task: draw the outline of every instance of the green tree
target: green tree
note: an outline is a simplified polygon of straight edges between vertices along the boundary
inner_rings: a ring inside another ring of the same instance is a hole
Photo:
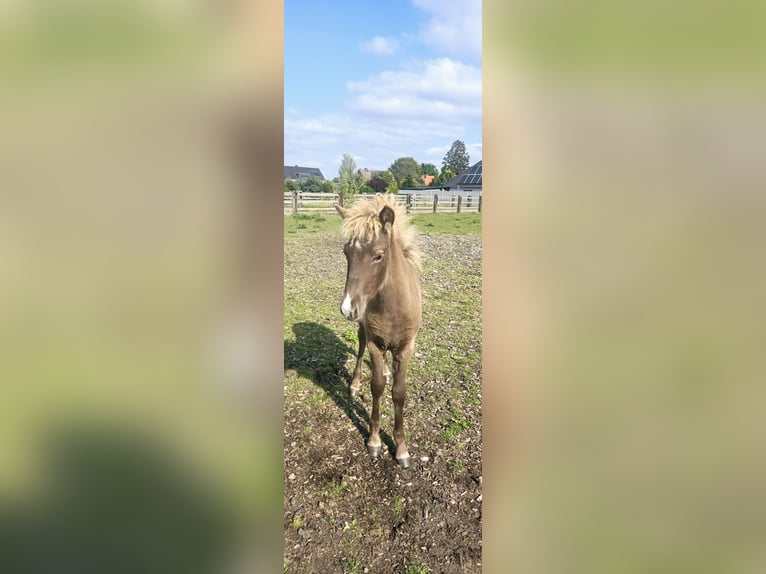
[[[389,171],[381,171],[376,174],[375,178],[378,178],[384,180],[387,184],[394,183],[395,181],[393,174]]]
[[[430,163],[420,163],[420,171],[422,175],[430,175],[436,178],[439,174],[439,170],[434,164]]]
[[[348,205],[359,192],[361,185],[361,177],[357,172],[357,166],[355,161],[351,155],[344,153],[339,167],[339,182],[338,189],[344,204]]]
[[[336,189],[332,181],[327,180],[323,180],[321,184],[321,191],[324,193],[336,193]]]
[[[455,176],[455,173],[448,167],[444,167],[441,172],[439,176],[435,181],[435,185],[442,185],[444,184]]]
[[[420,165],[411,157],[401,157],[394,161],[389,168],[390,171],[398,184],[402,185],[405,179],[409,175],[414,180],[418,179],[420,175]]]
[[[400,189],[410,189],[414,187],[415,187],[415,182],[412,176],[413,175],[407,174],[401,184]]]
[[[291,179],[287,179],[286,181],[285,179],[285,186],[286,190],[291,192],[300,189],[299,181]]]
[[[318,193],[322,191],[322,182],[317,177],[312,175],[307,178],[307,179],[300,182],[300,187],[301,191],[309,193]]]
[[[443,160],[442,169],[449,168],[454,175],[463,173],[470,166],[470,157],[466,151],[465,143],[460,140],[455,140],[448,151]]]
[[[357,171],[358,171],[356,162],[350,154],[344,153],[340,164],[338,173],[341,180],[346,179],[352,179],[357,177]]]
[[[393,193],[397,193],[398,189],[395,179],[393,175],[390,171],[385,171],[377,173],[376,177],[385,181],[385,187],[383,190],[384,192]]]

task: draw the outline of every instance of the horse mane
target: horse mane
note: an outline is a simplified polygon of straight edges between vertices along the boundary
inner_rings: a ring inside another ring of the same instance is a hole
[[[345,240],[350,241],[358,240],[364,244],[375,239],[381,231],[382,226],[379,216],[380,211],[386,206],[394,210],[395,216],[392,231],[392,238],[398,242],[406,259],[417,269],[421,270],[421,254],[416,242],[416,231],[410,224],[405,207],[397,201],[395,196],[389,193],[383,194],[377,193],[370,199],[362,198],[351,208],[347,210],[347,214],[343,219],[342,233]]]

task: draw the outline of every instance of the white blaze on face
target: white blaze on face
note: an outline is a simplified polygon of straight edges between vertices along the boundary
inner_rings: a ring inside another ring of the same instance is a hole
[[[347,293],[341,305],[341,310],[343,314],[347,318],[351,316],[352,309],[351,298]]]

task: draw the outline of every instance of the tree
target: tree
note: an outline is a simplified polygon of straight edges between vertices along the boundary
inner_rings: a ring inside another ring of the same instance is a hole
[[[318,193],[322,191],[322,181],[317,178],[317,177],[312,175],[306,179],[300,182],[300,187],[301,191],[309,193]]]
[[[324,193],[336,193],[335,188],[335,187],[332,181],[324,180],[321,184],[321,191]]]
[[[339,167],[339,176],[341,180],[346,179],[354,179],[357,175],[357,165],[355,161],[351,155],[344,153]]]
[[[436,177],[440,174],[438,168],[434,164],[430,163],[421,163],[419,167],[420,167],[420,171],[422,175],[430,175]]]
[[[286,190],[291,192],[300,189],[299,181],[291,179],[287,179],[286,181],[285,179],[285,186]]]
[[[454,177],[455,175],[449,167],[444,167],[441,172],[439,176],[435,181],[435,185],[442,185]]]
[[[389,182],[385,179],[377,175],[372,177],[368,183],[369,187],[370,187],[377,193],[385,193],[387,189]]]
[[[414,180],[420,177],[419,164],[411,157],[401,157],[394,161],[389,168],[397,183],[401,185],[408,175]]]
[[[415,182],[412,176],[413,175],[407,174],[401,184],[400,189],[410,189],[415,186]]]
[[[339,191],[343,203],[348,204],[359,192],[361,185],[361,177],[357,172],[357,166],[355,161],[351,155],[344,153],[339,168]]]
[[[362,184],[360,188],[360,193],[363,194],[373,194],[375,193],[375,189],[374,189],[370,186],[367,184]]]
[[[386,186],[384,191],[390,193],[397,193],[398,189],[395,179],[393,175],[390,171],[385,171],[383,172],[379,172],[376,177],[385,181],[386,182]]]
[[[450,149],[444,157],[442,166],[442,170],[448,168],[455,174],[461,174],[470,166],[470,157],[466,151],[465,143],[460,140],[455,140],[451,145]]]

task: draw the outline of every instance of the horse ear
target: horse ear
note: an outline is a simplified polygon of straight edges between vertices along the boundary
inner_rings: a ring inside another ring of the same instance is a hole
[[[348,210],[338,204],[334,204],[335,208],[342,217],[345,218],[348,216]]]
[[[384,206],[379,214],[379,218],[382,224],[383,224],[384,230],[388,231],[394,222],[395,216],[394,212],[392,208],[388,206]]]

